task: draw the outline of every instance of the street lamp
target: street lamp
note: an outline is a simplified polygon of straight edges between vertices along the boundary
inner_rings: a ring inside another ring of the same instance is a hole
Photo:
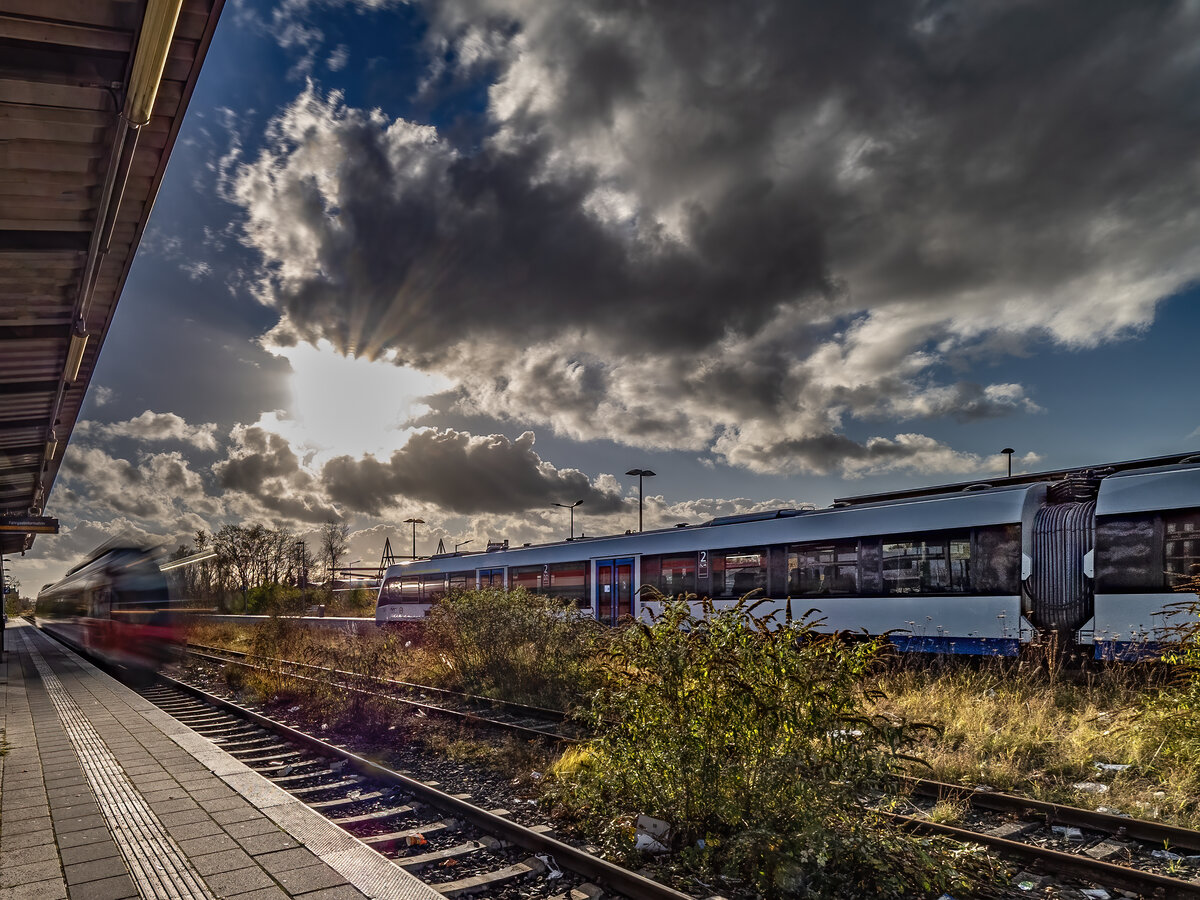
[[[1002,454],[1006,455],[1007,459],[1007,464],[1008,477],[1012,477],[1012,465],[1011,467],[1012,454],[1016,451],[1012,448],[1005,448],[1001,450]]]
[[[469,543],[473,542],[473,539],[468,539],[468,540],[454,544],[454,552],[457,553],[460,547],[464,546]]]
[[[583,499],[579,499],[570,504],[564,504],[556,502],[552,503],[555,507],[566,508],[570,511],[570,539],[574,540],[573,527],[573,516],[574,508],[583,503]]]
[[[642,479],[645,477],[654,477],[656,473],[647,469],[641,469],[635,468],[626,472],[627,475],[639,477],[639,534],[643,529],[643,492]]]
[[[415,560],[416,559],[415,546],[415,533],[417,524],[425,524],[424,520],[420,518],[411,518],[404,520],[406,524],[412,524],[412,549],[411,558]]]

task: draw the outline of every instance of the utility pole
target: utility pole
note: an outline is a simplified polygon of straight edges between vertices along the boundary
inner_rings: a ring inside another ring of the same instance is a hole
[[[417,524],[425,524],[424,520],[420,518],[411,518],[404,520],[406,524],[412,524],[412,549],[411,558],[415,560],[416,559],[415,544],[415,533]]]

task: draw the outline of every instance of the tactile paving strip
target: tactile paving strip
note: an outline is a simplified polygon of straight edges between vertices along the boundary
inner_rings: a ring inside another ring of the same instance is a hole
[[[130,780],[115,757],[22,629],[19,633],[48,693],[66,732],[79,757],[85,774],[133,879],[143,897],[167,900],[217,900]]]

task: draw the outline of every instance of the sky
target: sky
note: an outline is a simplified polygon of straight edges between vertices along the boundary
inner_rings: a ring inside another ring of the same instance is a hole
[[[228,0],[47,509],[62,525],[12,566],[28,592],[56,578],[98,544],[118,534],[173,548],[227,522],[285,527],[311,538],[326,520],[351,526],[350,562],[374,567],[387,537],[403,553],[413,537],[403,519],[421,517],[416,550],[565,538],[573,500],[576,533],[605,534],[637,527],[637,480],[622,473],[646,467],[646,528],[774,507],[830,504],[835,497],[998,476],[1011,446],[1016,473],[1200,450],[1193,356],[1200,329],[1200,5],[1194,2],[935,2],[931,0],[660,2],[497,0]]]

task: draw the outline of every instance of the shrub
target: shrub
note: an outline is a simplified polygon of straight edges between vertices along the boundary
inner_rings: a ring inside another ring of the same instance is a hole
[[[1174,614],[1179,621],[1170,628],[1173,644],[1163,659],[1173,667],[1171,684],[1148,702],[1142,724],[1157,729],[1163,738],[1158,752],[1163,760],[1172,764],[1173,774],[1178,779],[1180,771],[1188,773],[1183,787],[1193,794],[1200,789],[1200,574],[1187,580],[1179,589],[1198,595],[1174,605]]]
[[[495,588],[452,592],[432,608],[424,633],[424,646],[440,664],[442,680],[461,689],[503,699],[563,708],[586,696],[596,679],[594,646],[601,633],[595,620],[576,616],[573,608],[559,601],[533,594],[521,588],[509,590]]]
[[[610,682],[595,693],[591,716],[601,735],[588,749],[571,752],[555,770],[548,798],[559,802],[563,811],[603,830],[611,850],[627,855],[634,846],[633,820],[641,812],[666,821],[678,860],[702,877],[725,876],[770,896],[903,895],[961,888],[968,879],[987,878],[990,863],[967,856],[957,858],[941,843],[899,834],[870,812],[863,799],[886,789],[891,771],[913,739],[916,727],[865,712],[871,694],[866,681],[880,653],[878,641],[855,643],[817,634],[807,619],[771,629],[745,600],[719,613],[706,603],[703,619],[692,614],[686,602],[669,603],[655,623],[627,629],[613,645]]]

